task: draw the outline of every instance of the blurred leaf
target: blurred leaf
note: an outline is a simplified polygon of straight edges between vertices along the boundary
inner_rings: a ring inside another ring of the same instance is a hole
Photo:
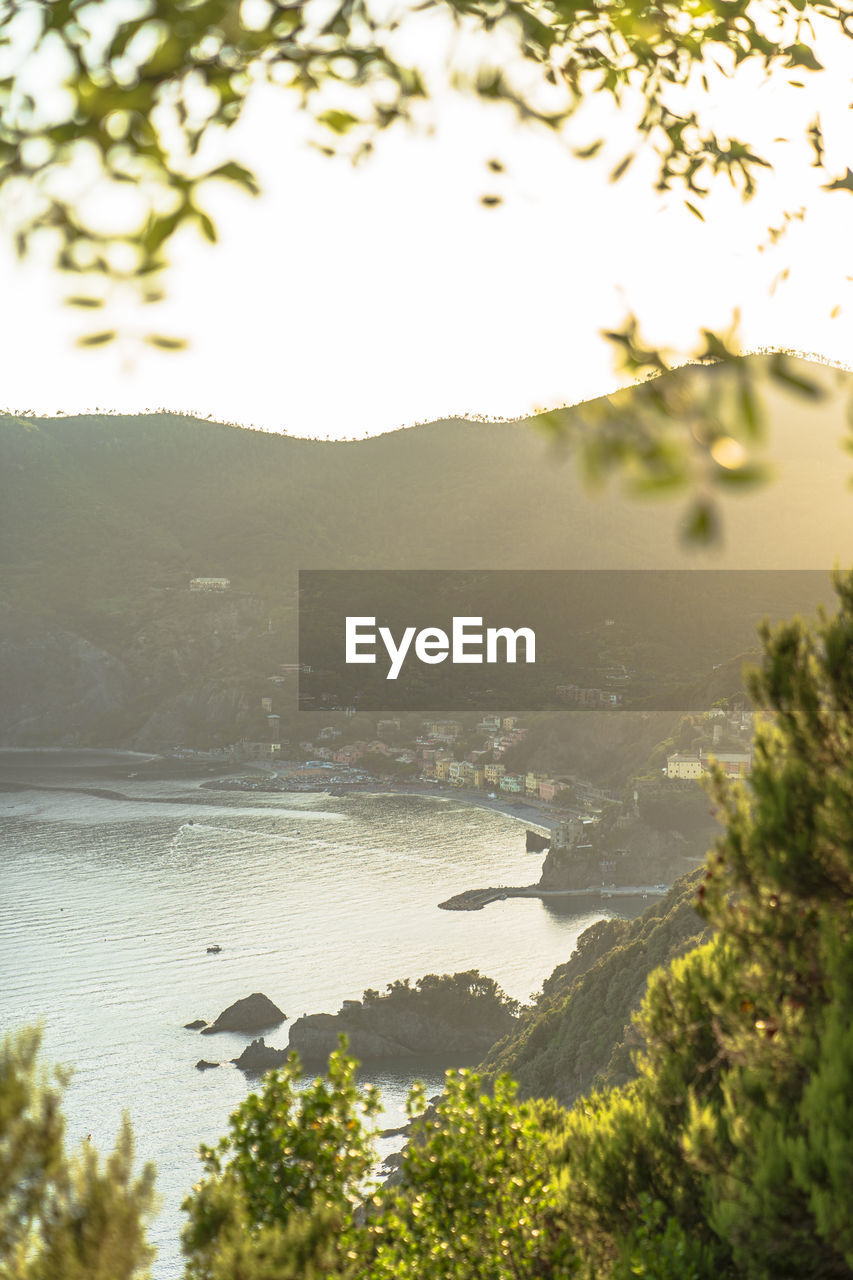
[[[688,512],[683,527],[683,536],[687,541],[699,544],[709,544],[718,539],[720,532],[718,518],[715,506],[709,500],[699,499]]]
[[[344,135],[352,128],[360,123],[359,118],[349,112],[337,110],[329,110],[318,115],[317,120],[337,134]]]
[[[144,341],[150,345],[163,350],[170,351],[175,351],[184,349],[189,345],[186,339],[157,334],[150,334],[145,337]]]
[[[104,306],[104,299],[76,295],[65,298],[65,304],[79,308],[94,309],[100,308]]]
[[[83,336],[77,339],[77,345],[83,347],[92,347],[104,345],[114,340],[117,335],[115,330],[111,330]]]
[[[813,400],[823,399],[824,392],[817,382],[793,372],[787,359],[784,355],[778,354],[772,358],[770,365],[770,374],[773,379],[801,395]]]
[[[205,176],[209,178],[220,177],[237,184],[247,190],[253,195],[258,195],[260,191],[260,186],[254,174],[247,168],[235,162],[229,162],[215,168]]]
[[[789,67],[804,67],[810,70],[819,71],[823,69],[823,65],[819,62],[811,48],[803,43],[796,43],[783,51],[788,54],[788,60],[786,64]]]
[[[609,181],[613,183],[617,182],[625,174],[635,158],[634,154],[629,154],[613,169],[609,177]]]
[[[751,462],[736,468],[717,467],[714,471],[713,476],[714,482],[729,487],[750,487],[765,482],[770,476],[769,468],[756,462]]]
[[[172,214],[159,217],[155,216],[150,219],[141,239],[143,249],[150,254],[157,251],[173,233],[183,219],[184,209],[180,209]]]
[[[211,218],[200,210],[197,215],[199,224],[206,239],[211,243],[216,243],[218,239],[216,228]]]
[[[853,193],[853,171],[848,167],[843,178],[839,178],[828,184],[824,185],[823,189],[828,191],[839,190],[847,190]]]

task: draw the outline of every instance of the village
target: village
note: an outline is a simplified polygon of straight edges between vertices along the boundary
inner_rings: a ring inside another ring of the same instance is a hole
[[[301,791],[364,787],[379,780],[408,788],[448,790],[477,794],[491,800],[540,809],[546,813],[584,813],[594,819],[607,809],[623,805],[625,789],[609,789],[569,773],[509,767],[503,758],[509,754],[517,761],[529,731],[517,715],[487,714],[475,726],[454,718],[423,719],[414,737],[398,716],[376,720],[374,736],[344,742],[345,729],[332,724],[321,727],[311,740],[289,741],[279,735],[280,717],[272,712],[270,698],[262,699],[262,709],[272,730],[269,739],[239,742],[222,752],[230,761],[263,764],[264,770],[221,783],[230,789]],[[741,708],[733,712],[714,706],[700,714],[702,745],[691,751],[675,750],[668,753],[657,777],[645,779],[657,783],[663,778],[677,783],[701,779],[715,763],[728,778],[745,778],[751,770],[752,713]],[[646,763],[638,761],[639,773]]]

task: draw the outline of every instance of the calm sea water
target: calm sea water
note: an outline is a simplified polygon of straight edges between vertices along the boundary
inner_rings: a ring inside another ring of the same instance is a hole
[[[172,1280],[180,1275],[180,1201],[198,1175],[197,1145],[223,1133],[228,1115],[251,1086],[231,1064],[201,1074],[193,1066],[200,1057],[227,1062],[248,1043],[245,1036],[199,1037],[182,1026],[196,1017],[211,1019],[237,998],[262,990],[293,1019],[305,1012],[337,1011],[342,1001],[395,979],[476,968],[498,980],[510,995],[526,1000],[556,964],[569,957],[578,934],[602,912],[566,915],[535,900],[508,900],[476,913],[440,912],[436,903],[465,888],[504,883],[527,883],[538,877],[539,859],[525,852],[522,823],[445,797],[299,795],[291,797],[209,791],[195,781],[149,782],[104,771],[116,758],[67,753],[34,756],[18,780],[74,790],[0,792],[2,847],[0,910],[0,1027],[43,1021],[46,1060],[75,1068],[66,1097],[69,1142],[75,1146],[90,1133],[101,1153],[113,1144],[124,1108],[131,1114],[139,1159],[155,1161],[161,1209],[151,1234],[158,1251],[155,1280]],[[401,1124],[411,1075],[374,1075],[385,1101],[384,1126]],[[120,790],[126,801],[86,795],[86,786]],[[287,1023],[267,1043],[286,1044]],[[439,1090],[441,1076],[426,1075],[428,1091]],[[205,953],[214,942],[224,949],[218,956]]]

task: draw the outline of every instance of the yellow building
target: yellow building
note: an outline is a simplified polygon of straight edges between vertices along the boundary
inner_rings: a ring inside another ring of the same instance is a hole
[[[676,753],[667,757],[666,773],[668,778],[699,779],[709,772],[713,764],[718,764],[726,776],[735,778],[748,776],[751,769],[752,757],[750,752],[740,752],[706,753],[701,750],[697,753]]]
[[[694,753],[679,753],[667,757],[666,773],[668,778],[694,779],[701,778],[705,771],[701,755]]]

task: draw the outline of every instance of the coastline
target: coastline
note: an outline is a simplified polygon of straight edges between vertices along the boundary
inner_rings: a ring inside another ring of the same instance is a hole
[[[62,759],[66,768],[92,765],[97,757],[104,773],[119,773],[141,782],[157,779],[192,782],[204,790],[230,793],[255,792],[249,777],[276,778],[276,772],[262,763],[225,767],[223,761],[156,756],[141,757],[141,753],[92,749],[5,749],[6,762],[0,753],[0,793],[27,790],[77,792],[115,801],[165,803],[162,797],[130,795],[102,788],[63,784],[53,778],[53,785],[39,784],[26,777],[28,764],[40,772]],[[399,781],[371,778],[350,782],[318,783],[297,786],[264,788],[265,793],[286,799],[293,795],[385,797],[405,796],[488,810],[516,821],[525,830],[534,830],[550,838],[551,824],[562,812],[532,802],[488,795],[462,788],[446,788],[411,780]],[[542,889],[537,883],[525,885],[504,885],[467,889],[437,904],[444,911],[477,911],[494,902],[514,898],[531,898],[556,903],[577,901],[605,905],[616,899],[643,902],[664,896],[670,885],[593,886],[581,889]],[[17,755],[17,769],[13,766],[4,777],[3,767]],[[124,771],[131,762],[139,767],[130,775]]]
[[[166,779],[196,781],[206,790],[236,792],[253,789],[239,785],[242,778],[254,773],[258,777],[275,776],[276,770],[259,762],[228,762],[207,757],[185,758],[155,753],[144,753],[114,748],[34,747],[0,747],[0,779],[5,783],[4,790],[18,790],[27,786],[24,776],[31,767],[41,773],[51,769],[98,768],[98,772],[111,773],[140,782]],[[550,835],[552,822],[561,816],[561,811],[537,805],[529,799],[491,798],[482,792],[459,788],[445,788],[412,780],[395,781],[379,777],[351,782],[320,783],[270,789],[270,793],[285,796],[293,794],[344,796],[351,795],[404,795],[444,802],[454,802],[503,814],[525,826],[540,829],[541,833]],[[128,776],[126,765],[136,772]]]
[[[339,784],[329,790],[331,794],[360,794],[381,795],[390,794],[405,795],[451,802],[456,801],[471,807],[487,809],[515,819],[527,827],[540,827],[544,835],[551,833],[551,821],[557,816],[556,811],[545,811],[527,801],[520,802],[496,798],[492,800],[486,795],[459,788],[442,790],[429,784],[403,783],[397,785],[390,783],[379,785],[378,778],[375,783]]]
[[[0,787],[3,791],[36,790],[87,791],[83,786],[48,785],[28,780],[27,773],[96,768],[99,773],[113,774],[139,782],[165,780],[195,782],[208,791],[222,790],[232,794],[253,789],[239,785],[238,769],[246,777],[251,771],[262,777],[270,776],[270,768],[262,766],[224,765],[222,761],[196,760],[96,748],[27,748],[8,747],[0,749]],[[550,834],[550,821],[554,815],[528,802],[497,798],[462,789],[440,789],[433,785],[411,781],[397,783],[375,778],[359,782],[309,785],[271,790],[269,794],[290,795],[370,796],[403,795],[491,810],[514,819],[526,827],[539,827],[544,834]],[[132,798],[120,792],[92,789],[103,798],[126,800]],[[125,766],[134,766],[135,772],[129,776]],[[134,795],[133,800],[145,799]]]
[[[501,813],[528,827],[538,827],[543,834],[551,835],[551,823],[563,812],[539,806],[528,798],[520,800],[498,797],[492,798],[478,791],[460,788],[443,788],[430,783],[407,780],[398,783],[388,779],[372,778],[353,782],[331,781],[326,785],[306,783],[290,788],[270,788],[269,794],[294,794],[339,796],[358,795],[368,796],[403,795],[443,802],[459,802],[465,805]],[[231,792],[253,789],[239,785],[241,781],[223,772],[220,777],[206,779],[201,785],[208,790],[222,789]],[[276,772],[268,766],[255,764],[255,771],[262,777]],[[220,783],[231,784],[220,787]]]

